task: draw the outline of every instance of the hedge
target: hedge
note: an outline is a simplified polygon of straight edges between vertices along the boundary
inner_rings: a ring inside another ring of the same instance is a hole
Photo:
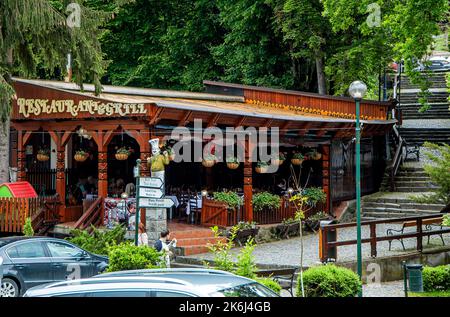
[[[108,251],[109,259],[109,263],[108,267],[107,272],[121,271],[126,270],[149,269],[161,266],[161,259],[162,253],[158,252],[152,247],[136,246],[130,243],[121,243],[123,244],[111,246]]]
[[[424,291],[428,292],[439,291],[450,291],[450,265],[441,265],[443,266],[431,267],[424,267],[423,272],[423,283]]]
[[[270,289],[279,295],[280,295],[281,290],[282,288],[279,283],[270,278],[255,278],[254,280]]]

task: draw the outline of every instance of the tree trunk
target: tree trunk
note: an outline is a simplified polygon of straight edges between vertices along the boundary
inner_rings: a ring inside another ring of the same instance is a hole
[[[9,120],[4,122],[0,121],[0,184],[4,183],[9,181],[9,140],[10,124]]]
[[[318,92],[319,94],[324,95],[327,93],[325,76],[324,67],[323,57],[316,55],[316,68],[317,76]]]

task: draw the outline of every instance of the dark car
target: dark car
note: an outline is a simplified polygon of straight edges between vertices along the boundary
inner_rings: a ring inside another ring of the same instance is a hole
[[[0,297],[17,297],[24,294],[27,289],[38,285],[72,279],[88,278],[104,271],[108,264],[108,258],[103,256],[92,254],[76,246],[65,240],[45,237],[10,237],[6,238],[0,238],[0,256],[3,260],[2,270],[3,274],[0,291]]]

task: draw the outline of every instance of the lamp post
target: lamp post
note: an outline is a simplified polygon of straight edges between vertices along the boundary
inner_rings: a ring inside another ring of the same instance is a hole
[[[351,96],[355,99],[356,107],[356,143],[355,147],[356,157],[356,203],[357,225],[357,271],[361,281],[362,279],[362,257],[361,234],[361,186],[360,181],[361,177],[360,172],[360,136],[361,132],[360,123],[360,103],[362,99],[365,95],[367,91],[367,86],[363,82],[359,81],[354,81],[349,88],[349,92]],[[362,298],[362,289],[360,289],[358,296]]]

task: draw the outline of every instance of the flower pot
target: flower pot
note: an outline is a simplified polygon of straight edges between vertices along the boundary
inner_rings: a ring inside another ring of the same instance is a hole
[[[285,161],[280,159],[277,159],[273,160],[273,165],[278,166],[282,165],[284,162]]]
[[[115,156],[116,159],[120,161],[123,161],[128,159],[129,155],[125,153],[116,153]]]
[[[320,160],[322,158],[322,154],[318,152],[315,153],[310,157],[314,160]]]
[[[43,154],[37,154],[37,160],[42,162],[47,161],[50,159],[49,155]]]
[[[259,173],[266,173],[268,170],[268,166],[257,166],[255,169],[256,172]]]
[[[291,163],[294,165],[301,165],[303,163],[304,159],[297,159],[293,158],[292,160],[291,158]]]
[[[215,161],[213,160],[202,160],[202,165],[209,168],[210,167],[214,166],[215,165]]]
[[[233,162],[228,162],[227,165],[228,168],[234,170],[238,168],[239,167],[239,163]]]
[[[87,160],[88,156],[86,155],[79,154],[75,154],[74,158],[75,160],[75,161],[79,162],[83,162]]]

